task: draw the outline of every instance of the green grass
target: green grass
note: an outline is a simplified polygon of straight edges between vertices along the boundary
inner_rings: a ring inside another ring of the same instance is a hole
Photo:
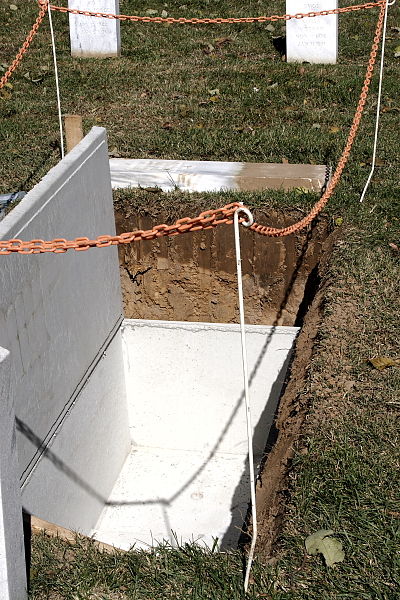
[[[343,220],[323,282],[325,292],[320,329],[301,395],[310,408],[290,472],[285,520],[271,565],[259,553],[249,597],[276,600],[364,599],[395,600],[400,597],[399,556],[398,430],[400,369],[392,368],[379,373],[366,362],[373,355],[398,356],[399,254],[388,243],[400,244],[399,207],[399,60],[393,55],[400,42],[397,6],[390,9],[381,130],[378,152],[379,163],[364,204],[357,202],[370,168],[377,84],[375,79],[357,140],[341,183],[325,211],[335,228]],[[69,55],[67,18],[55,13],[63,112],[83,114],[85,131],[97,124],[108,128],[110,150],[123,157],[280,161],[336,164],[342,150],[362,83],[378,11],[373,10],[340,17],[340,56],[338,65],[287,65],[271,42],[285,31],[280,23],[270,32],[265,25],[193,26],[122,25],[122,58],[110,60],[72,60]],[[152,553],[134,552],[111,557],[101,554],[81,540],[73,547],[41,537],[33,539],[31,597],[37,599],[132,598],[154,600],[163,598],[228,600],[242,598],[243,559],[240,553],[218,554],[187,546],[179,549],[164,547]],[[57,147],[58,131],[50,44],[47,22],[0,100],[0,192],[31,188],[59,158]],[[295,208],[306,211],[316,199],[312,194],[272,192],[250,194],[158,194],[155,200],[172,218],[239,199],[252,206]],[[180,2],[121,0],[121,12],[143,14],[148,9],[167,10],[171,16],[252,15],[284,11],[284,1],[251,2],[243,6],[230,2],[188,2],[185,10]],[[37,13],[36,1],[14,0],[19,10],[11,12],[8,1],[0,0],[0,17],[5,34],[0,41],[0,62],[10,63]],[[304,537],[320,528],[333,528],[344,544],[346,561],[329,570],[318,557],[304,557]],[[130,196],[133,210],[146,210],[151,194],[143,190],[116,193],[116,199]],[[209,91],[218,88],[220,101],[209,103]],[[222,45],[217,38],[230,38]]]

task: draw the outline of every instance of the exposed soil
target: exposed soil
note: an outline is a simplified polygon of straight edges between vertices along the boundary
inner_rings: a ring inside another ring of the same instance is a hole
[[[258,511],[258,553],[265,558],[269,558],[273,555],[274,545],[281,527],[288,493],[288,478],[295,449],[302,451],[298,444],[309,408],[310,396],[304,386],[322,316],[322,308],[328,282],[326,275],[332,246],[338,236],[335,231],[324,241],[321,259],[315,270],[314,275],[317,286],[307,311],[304,316],[301,330],[297,338],[292,361],[280,400],[275,422],[270,434],[266,449],[266,457],[257,491]]]
[[[275,420],[266,445],[266,456],[262,475],[258,484],[259,539],[258,544],[259,554],[267,558],[272,555],[273,547],[281,526],[288,488],[287,481],[295,446],[299,438],[308,408],[308,396],[304,392],[304,383],[321,317],[321,307],[326,286],[325,273],[336,234],[329,235],[329,223],[321,218],[307,231],[280,239],[265,238],[244,230],[242,236],[242,263],[244,279],[246,322],[253,324],[300,326],[301,330],[297,339],[292,361]],[[119,248],[125,317],[133,318],[217,322],[238,322],[233,227],[222,226],[217,229]],[[158,223],[171,221],[162,214],[158,215],[154,206],[148,208],[150,215],[134,213],[125,202],[116,204],[117,233],[137,228],[148,229]],[[275,209],[266,213],[258,210],[254,211],[257,221],[287,226],[302,217],[298,211],[280,211]],[[193,204],[193,215],[198,214]]]
[[[120,247],[121,276],[125,317],[130,318],[227,323],[238,322],[236,270],[233,231],[232,226],[221,226],[216,229]],[[243,280],[247,322],[252,324],[279,325],[292,326],[298,322],[305,307],[303,300],[307,284],[319,260],[323,241],[328,234],[328,222],[320,219],[310,231],[278,239],[267,238],[243,229],[241,235]],[[149,229],[154,225],[168,221],[164,213],[154,216],[154,206],[148,208],[148,215],[133,213],[126,201],[117,204],[116,213],[117,232],[139,229]],[[255,210],[255,218],[262,222],[273,222],[285,227],[300,218],[298,211],[269,211],[267,216],[263,211]],[[193,204],[193,216],[198,213]]]

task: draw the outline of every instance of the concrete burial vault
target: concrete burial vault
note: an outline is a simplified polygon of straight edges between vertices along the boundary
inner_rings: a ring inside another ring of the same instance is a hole
[[[148,547],[159,542],[195,541],[212,545],[216,537],[221,548],[235,547],[248,509],[249,495],[246,433],[238,325],[226,324],[124,320],[122,313],[118,253],[117,247],[58,254],[0,256],[0,477],[0,597],[15,600],[24,597],[21,509],[35,516],[123,548]],[[0,239],[20,239],[90,236],[115,232],[110,176],[105,129],[95,128],[40,182],[0,224]],[[255,457],[258,465],[262,457],[297,328],[247,325],[247,336]]]

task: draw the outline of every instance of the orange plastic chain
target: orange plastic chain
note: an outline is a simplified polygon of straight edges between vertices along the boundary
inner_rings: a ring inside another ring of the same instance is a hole
[[[187,232],[213,228],[221,224],[228,224],[232,223],[234,212],[243,205],[239,203],[233,203],[221,208],[203,212],[197,217],[180,219],[174,224],[170,226],[164,224],[158,225],[147,231],[140,230],[113,236],[103,235],[91,240],[85,237],[75,238],[74,240],[56,239],[49,241],[38,239],[27,241],[15,239],[0,242],[0,255],[8,255],[13,253],[34,254],[51,252],[63,253],[70,249],[80,251],[87,250],[92,247],[105,247],[161,237],[179,235]],[[286,228],[273,228],[255,223],[249,228],[260,234],[273,237],[283,237],[294,233],[308,226],[321,211],[327,203],[338,183],[347,162],[358,130],[365,105],[371,81],[379,45],[382,34],[386,3],[386,0],[379,5],[381,6],[367,69],[359,101],[345,147],[339,160],[338,165],[327,189],[321,198],[306,217],[300,221]]]
[[[48,6],[48,1],[44,2],[39,2],[40,8],[38,16],[36,20],[14,60],[0,80],[0,89],[2,89],[6,84],[15,70],[16,70],[22,60],[38,30],[47,12]]]
[[[226,23],[230,24],[274,22],[280,20],[288,20],[345,13],[378,7],[386,4],[386,0],[379,0],[376,2],[369,2],[358,5],[349,6],[335,9],[314,12],[279,15],[251,17],[240,17],[236,18],[232,17],[222,18],[186,18],[182,17],[178,18],[170,17],[165,17],[135,16],[90,11],[50,5],[50,10],[71,14],[114,19],[125,21],[151,23],[188,24],[219,24]]]

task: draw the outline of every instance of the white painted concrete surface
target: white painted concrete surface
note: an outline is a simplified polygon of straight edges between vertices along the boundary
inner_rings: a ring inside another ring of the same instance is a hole
[[[326,167],[322,165],[251,163],[216,161],[163,160],[153,159],[130,159],[110,158],[110,166],[112,187],[116,189],[120,188],[141,187],[158,187],[165,191],[172,191],[177,188],[182,191],[195,192],[226,190],[247,191],[267,189],[289,189],[297,187],[302,187],[314,191],[319,191],[325,182]]]
[[[333,64],[337,62],[338,46],[338,15],[328,15],[309,18],[287,20],[286,27],[287,61],[290,62],[305,62],[321,64],[328,63]],[[338,7],[338,0],[286,0],[286,13],[290,14],[314,12],[335,9]]]
[[[101,499],[108,496],[130,448],[120,342],[117,332],[122,316],[117,248],[110,248],[62,254],[0,256],[0,344],[11,350],[11,383],[15,398],[19,467],[25,509],[48,521],[56,520],[57,524],[88,533],[101,510]],[[106,135],[103,128],[94,129],[55,167],[42,180],[0,224],[0,239],[18,238],[22,239],[89,236],[115,232]]]
[[[71,55],[75,57],[98,57],[102,58],[118,56],[121,48],[120,37],[120,20],[69,14],[71,51]],[[106,13],[119,14],[119,0],[68,0],[68,7],[74,9],[87,10],[93,12],[102,12]]]
[[[134,446],[109,500],[109,504],[95,529],[96,538],[127,549],[134,543],[143,547],[165,539],[173,543],[173,532],[184,541],[195,539],[212,546],[214,537],[218,537],[222,547],[236,546],[249,500],[246,425],[243,398],[239,325],[125,320],[123,326],[123,338],[131,435]],[[256,326],[246,326],[253,426],[253,440],[256,462],[261,460],[271,426],[297,328]]]
[[[27,596],[26,587],[26,576],[22,519],[22,505],[18,477],[15,418],[12,393],[10,387],[10,357],[8,351],[0,347],[0,596],[1,600],[26,600]]]

